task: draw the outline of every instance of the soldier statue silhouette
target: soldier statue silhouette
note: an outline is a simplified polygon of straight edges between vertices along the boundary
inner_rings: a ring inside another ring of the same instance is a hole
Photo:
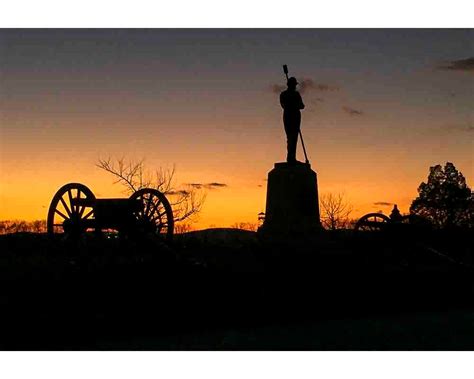
[[[301,114],[300,110],[305,108],[301,96],[298,91],[295,90],[298,83],[295,77],[288,78],[288,70],[286,65],[283,65],[284,71],[287,77],[287,89],[280,94],[280,103],[284,111],[283,116],[284,127],[287,138],[287,162],[291,164],[297,163],[296,156],[296,152],[298,137],[300,134]],[[307,158],[303,140],[302,143],[306,159],[306,163],[309,163]]]

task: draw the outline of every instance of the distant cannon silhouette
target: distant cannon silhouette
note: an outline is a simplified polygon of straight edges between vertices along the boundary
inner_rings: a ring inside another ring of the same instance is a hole
[[[174,231],[174,224],[172,208],[165,195],[156,189],[150,188],[139,189],[128,198],[117,198],[97,199],[88,187],[79,183],[70,183],[63,186],[57,191],[52,200],[49,208],[47,220],[47,230],[50,235],[61,233],[76,237],[82,235],[91,229],[99,233],[103,230],[113,229],[122,234],[133,236],[148,234],[154,234],[164,237],[167,241],[171,241]]]
[[[391,222],[389,217],[381,213],[370,213],[361,217],[356,223],[354,229],[357,231],[379,231],[383,229],[387,224]]]
[[[422,227],[426,228],[431,226],[431,223],[426,219],[417,215],[401,215],[395,205],[390,216],[387,216],[381,213],[369,213],[361,217],[355,224],[354,229],[357,232],[376,232],[385,230],[388,228],[399,228]]]

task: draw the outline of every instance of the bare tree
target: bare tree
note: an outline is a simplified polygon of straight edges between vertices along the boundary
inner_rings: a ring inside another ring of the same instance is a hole
[[[328,193],[320,196],[320,202],[321,222],[326,229],[334,230],[338,229],[347,228],[350,226],[351,221],[349,217],[353,210],[352,205],[347,202],[343,193]]]
[[[99,160],[96,166],[105,171],[113,175],[116,179],[114,184],[122,184],[125,188],[125,192],[130,195],[135,192],[143,188],[153,188],[167,195],[173,210],[174,220],[177,223],[187,220],[189,221],[200,212],[204,203],[207,194],[201,189],[190,186],[185,186],[181,188],[176,188],[175,183],[175,167],[168,169],[160,168],[152,172],[146,168],[143,159],[137,162],[131,161],[127,161],[123,158],[117,159],[113,161],[109,158]]]

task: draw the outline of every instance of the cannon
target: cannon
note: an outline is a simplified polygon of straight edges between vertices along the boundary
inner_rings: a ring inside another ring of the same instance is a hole
[[[99,233],[104,230],[115,230],[122,234],[133,236],[144,234],[154,234],[171,241],[174,230],[173,213],[170,203],[162,192],[152,188],[144,188],[135,192],[128,198],[110,198],[98,199],[87,186],[79,183],[68,183],[60,188],[53,197],[49,209],[47,219],[47,229],[49,236],[61,233],[71,236],[80,236],[87,232],[92,231]]]
[[[396,206],[396,204],[389,217],[381,213],[369,213],[361,217],[356,223],[354,229],[357,232],[376,232],[385,230],[388,228],[394,230],[403,230],[416,228],[418,229],[423,228],[425,229],[431,227],[431,223],[426,219],[417,215],[412,214],[408,215],[400,215]]]

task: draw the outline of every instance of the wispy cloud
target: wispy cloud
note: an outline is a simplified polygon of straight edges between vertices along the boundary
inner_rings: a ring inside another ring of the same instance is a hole
[[[394,205],[394,203],[384,201],[380,201],[378,202],[374,202],[373,205],[376,206],[388,206],[386,207]]]
[[[187,185],[194,188],[199,189],[203,188],[213,190],[211,189],[216,189],[228,187],[228,185],[224,183],[214,182],[210,182],[212,183],[187,183]]]
[[[449,61],[443,64],[437,66],[437,69],[441,70],[458,71],[467,71],[474,72],[474,57],[469,57],[471,58],[457,60]]]
[[[302,95],[303,94],[309,90],[312,90],[316,88],[315,86],[316,86],[313,80],[308,78],[304,78],[306,79],[302,79],[299,83],[299,91]]]
[[[210,183],[205,184],[205,187],[210,188],[221,188],[228,187],[228,185],[224,183],[214,182]]]
[[[459,124],[452,124],[445,126],[444,125],[444,129],[449,131],[468,132],[474,132],[474,125],[470,124],[465,124],[461,123]]]
[[[338,91],[340,87],[324,83],[320,83],[316,82],[312,79],[308,78],[304,78],[299,81],[299,92],[302,94],[312,91],[317,92],[315,91],[323,92],[334,91]],[[287,88],[286,85],[278,84],[273,84],[269,87],[273,93],[279,93],[283,91]]]
[[[286,89],[286,86],[277,84],[274,84],[270,86],[271,91],[274,93],[280,93]]]
[[[351,116],[360,116],[364,114],[364,112],[360,110],[357,110],[353,108],[346,106],[342,106],[342,110],[347,113]]]
[[[322,83],[319,83],[315,82],[311,79],[307,78],[308,79],[303,79],[300,83],[300,90],[302,93],[309,90],[313,90],[321,92],[336,91],[340,90],[338,86]]]
[[[201,183],[186,183],[186,185],[194,188],[202,188],[203,186],[203,184]]]
[[[169,191],[165,194],[170,195],[178,195],[185,196],[189,194],[190,192],[186,190],[176,190],[174,191]]]

